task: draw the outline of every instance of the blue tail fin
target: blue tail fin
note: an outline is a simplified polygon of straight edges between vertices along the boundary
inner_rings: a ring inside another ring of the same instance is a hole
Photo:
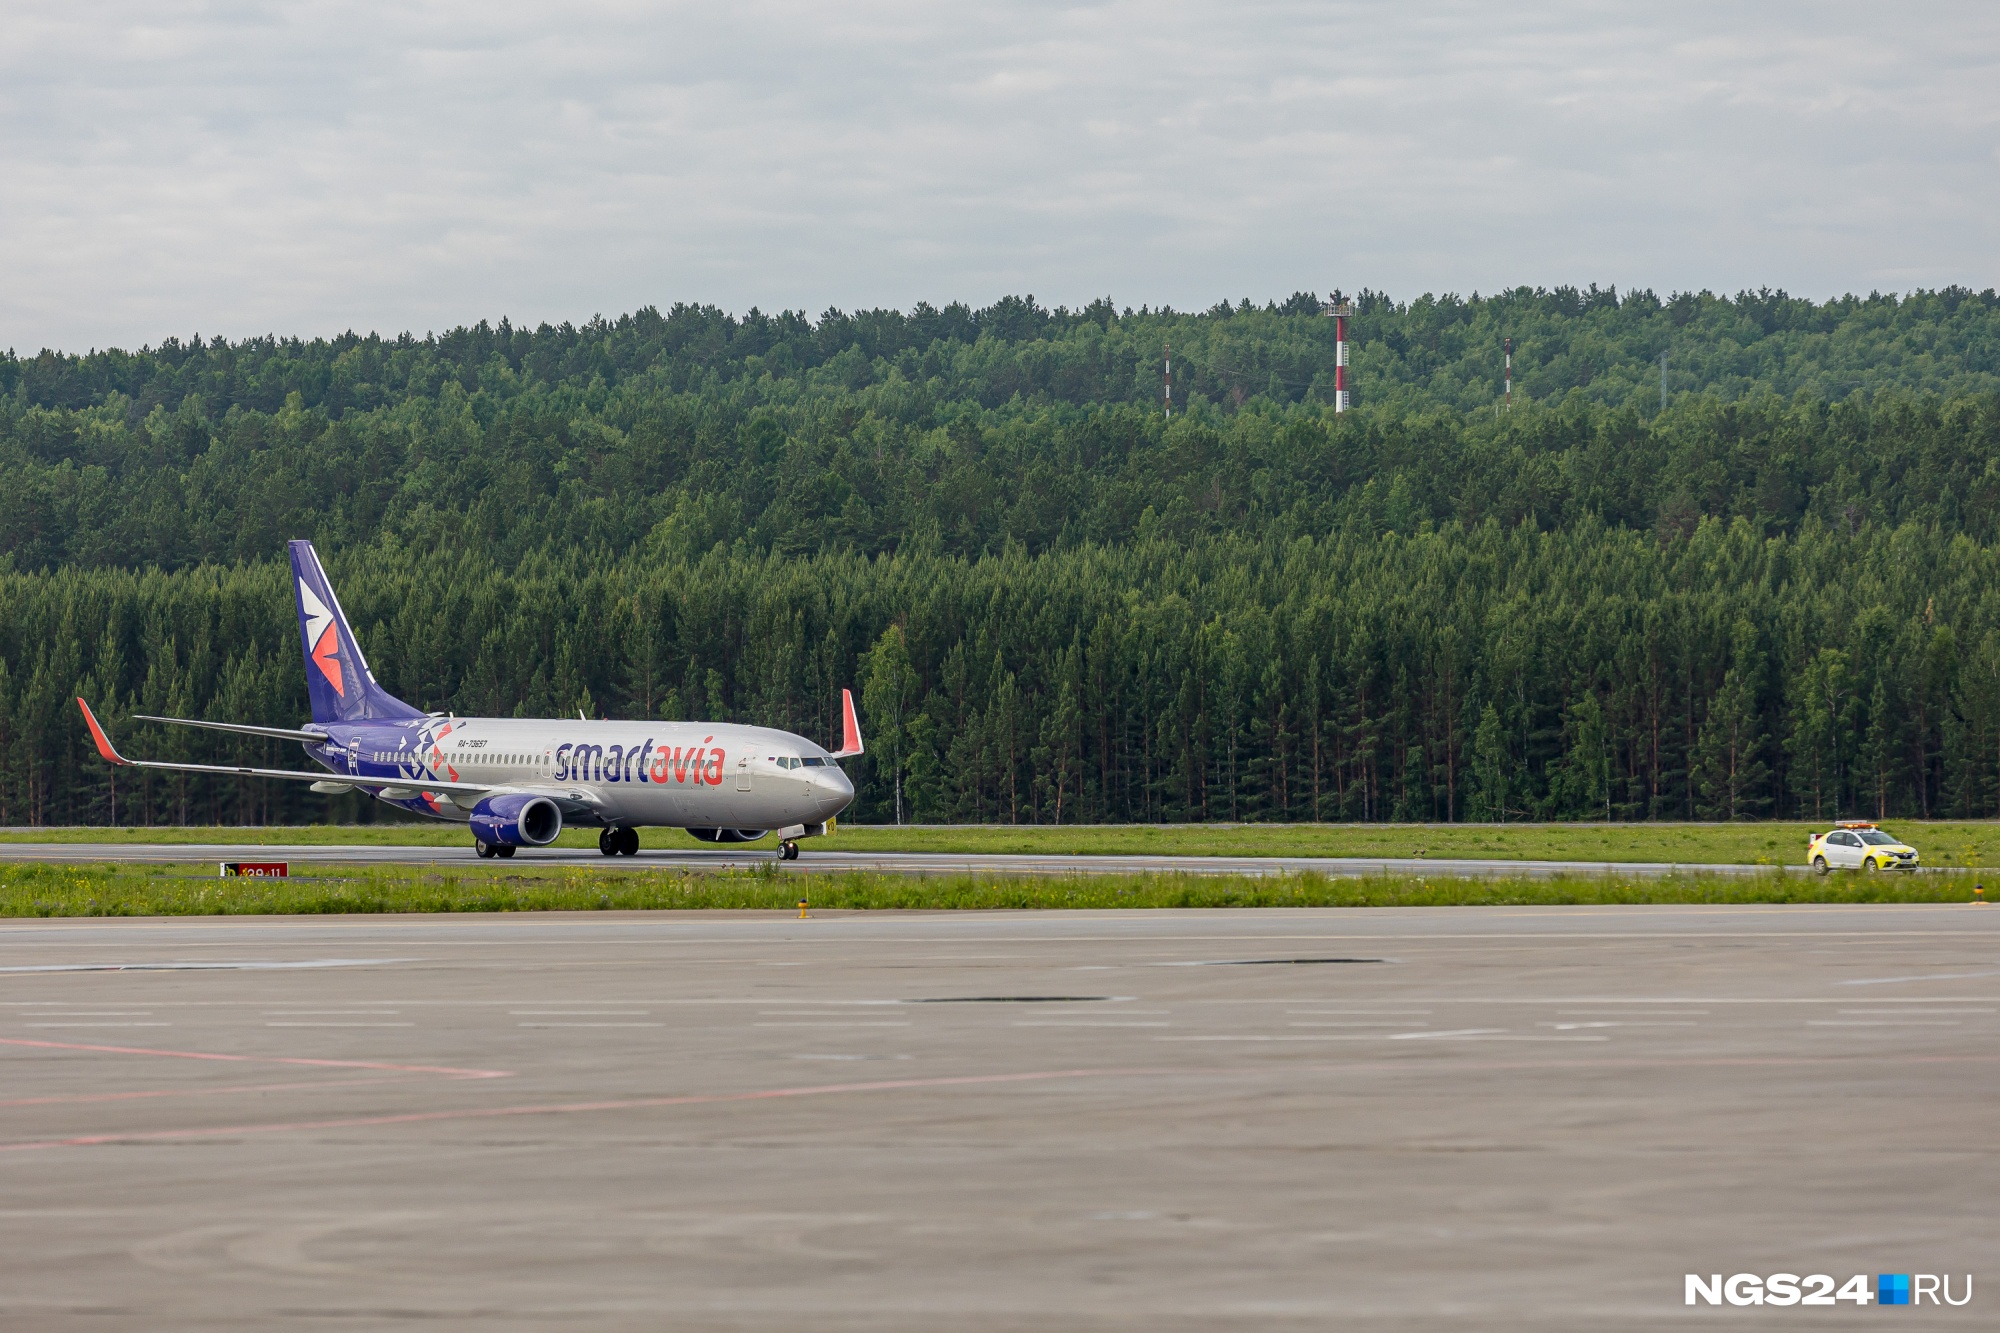
[[[321,724],[418,718],[424,715],[380,688],[375,682],[310,541],[294,540],[289,543],[313,721]]]

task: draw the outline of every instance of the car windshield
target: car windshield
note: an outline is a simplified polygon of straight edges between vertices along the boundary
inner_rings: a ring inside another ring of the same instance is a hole
[[[1865,830],[1860,832],[1859,836],[1864,844],[1873,846],[1894,845],[1898,840],[1879,830]]]

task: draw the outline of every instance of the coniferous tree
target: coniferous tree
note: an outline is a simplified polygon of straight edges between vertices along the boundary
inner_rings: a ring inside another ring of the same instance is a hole
[[[891,624],[881,635],[863,661],[863,706],[873,729],[877,771],[888,773],[892,794],[894,823],[904,823],[904,785],[909,744],[908,720],[914,711],[918,681],[910,662],[903,627]]]
[[[1768,738],[1763,729],[1756,688],[1763,668],[1755,627],[1740,619],[1735,627],[1732,660],[1701,729],[1693,765],[1693,781],[1702,796],[1697,808],[1703,817],[1730,820],[1756,817],[1769,804],[1765,791],[1770,769],[1764,758]]]
[[[1509,758],[1500,716],[1493,703],[1488,701],[1481,712],[1472,745],[1472,791],[1467,814],[1474,822],[1504,822],[1507,815]]]
[[[1858,761],[1868,813],[1875,819],[1887,818],[1890,788],[1898,775],[1897,734],[1899,729],[1885,674],[1878,667],[1868,706],[1866,732],[1861,742]]]
[[[1809,657],[1799,675],[1787,747],[1791,758],[1791,785],[1801,815],[1817,822],[1837,816],[1841,808],[1841,756],[1846,723],[1841,705],[1845,682],[1845,656],[1839,649],[1823,648]]]
[[[1568,710],[1565,730],[1567,745],[1561,764],[1551,778],[1550,801],[1559,815],[1610,820],[1612,761],[1609,735],[1602,707],[1594,694],[1586,693]]]

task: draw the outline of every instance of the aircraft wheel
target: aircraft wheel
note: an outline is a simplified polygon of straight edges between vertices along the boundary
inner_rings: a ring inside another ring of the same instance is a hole
[[[477,856],[482,859],[490,859],[494,854],[494,850],[491,845],[483,841],[475,840],[475,849]]]
[[[600,831],[599,840],[599,849],[602,855],[609,857],[617,855],[619,851],[619,840],[620,830],[612,828],[607,828]]]
[[[518,849],[512,845],[496,845],[493,849],[493,854],[497,857],[505,859],[512,858]]]
[[[1828,874],[1830,869],[1828,862],[1824,856],[1814,856],[1812,863],[1812,868],[1817,874],[1824,876]]]
[[[628,856],[636,856],[640,849],[640,841],[637,829],[628,827],[620,830],[619,844],[618,849],[621,854]]]

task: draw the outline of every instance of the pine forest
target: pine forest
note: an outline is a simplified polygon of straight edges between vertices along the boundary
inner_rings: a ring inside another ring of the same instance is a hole
[[[1956,289],[1816,302],[1770,293],[1657,295],[1592,287],[1399,300],[1364,291],[1351,321],[1353,411],[1332,412],[1333,331],[1316,294],[1188,312],[1006,299],[991,307],[735,315],[696,305],[534,329],[484,323],[430,336],[168,340],[140,350],[0,357],[0,824],[366,821],[403,816],[356,796],[327,799],[290,784],[120,773],[96,758],[73,700],[88,697],[131,754],[302,767],[296,747],[132,722],[135,712],[294,727],[308,715],[284,540],[314,538],[382,684],[420,707],[469,714],[698,717],[776,725],[831,740],[842,685],[861,699],[870,755],[855,765],[858,822],[1501,821],[2000,816],[2000,297]]]

